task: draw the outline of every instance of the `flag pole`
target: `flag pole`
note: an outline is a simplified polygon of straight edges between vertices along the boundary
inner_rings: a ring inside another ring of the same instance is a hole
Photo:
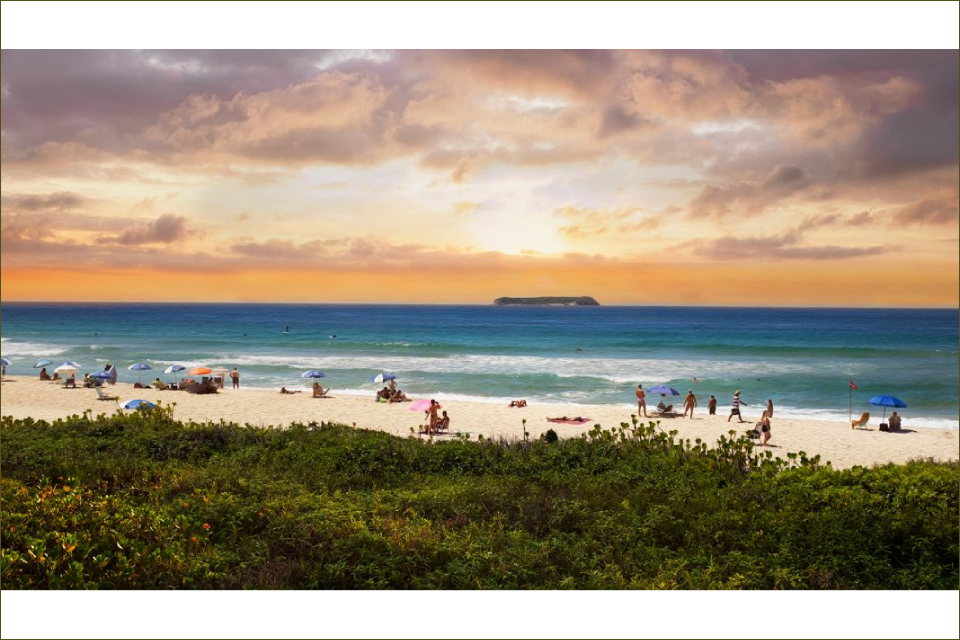
[[[849,385],[849,403],[850,401],[849,409],[848,418],[852,425],[852,392],[853,388],[852,384]]]

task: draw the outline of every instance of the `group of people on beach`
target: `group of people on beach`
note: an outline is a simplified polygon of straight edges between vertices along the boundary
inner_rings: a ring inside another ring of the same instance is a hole
[[[772,399],[768,399],[765,409],[757,426],[761,439],[761,445],[766,445],[771,437],[771,420],[774,410]],[[731,411],[727,423],[736,415],[740,424],[746,421],[742,418],[741,407],[747,404],[741,400],[741,392],[738,388],[734,393],[731,402]],[[684,399],[684,410],[681,417],[685,418],[689,416],[693,420],[694,408],[699,405],[696,397],[691,388]],[[638,407],[638,414],[644,417],[650,417],[647,412],[646,397],[642,384],[638,384],[635,394],[637,399]],[[673,415],[673,405],[666,405],[662,398],[657,407],[659,417],[667,417]],[[715,396],[711,394],[708,406],[709,415],[715,415],[717,403]]]
[[[397,403],[410,401],[410,398],[401,390],[397,386],[395,380],[391,379],[387,383],[376,395],[376,402],[382,402]]]

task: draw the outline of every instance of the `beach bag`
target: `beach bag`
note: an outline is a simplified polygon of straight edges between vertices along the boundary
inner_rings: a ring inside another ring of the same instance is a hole
[[[889,427],[887,423],[881,423],[879,426],[879,430],[883,432],[887,432],[889,431]]]
[[[747,432],[748,437],[752,439],[759,439],[760,437],[760,431],[755,428]]]

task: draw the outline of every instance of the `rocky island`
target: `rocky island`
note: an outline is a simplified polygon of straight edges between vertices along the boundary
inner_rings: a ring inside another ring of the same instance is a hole
[[[497,306],[600,306],[598,302],[593,298],[589,296],[567,297],[549,297],[501,297],[494,300],[493,304]]]

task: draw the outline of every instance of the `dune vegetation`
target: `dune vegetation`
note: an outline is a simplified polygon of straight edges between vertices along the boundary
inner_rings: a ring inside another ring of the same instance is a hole
[[[106,416],[81,415],[53,422],[2,419],[2,582],[5,589],[183,589],[206,588],[329,589],[958,589],[958,465],[925,462],[838,471],[800,453],[781,459],[732,434],[712,444],[682,441],[651,422],[598,427],[582,438],[503,442],[450,439],[434,442],[327,424],[294,425],[284,431],[222,423],[179,423],[164,409]]]

